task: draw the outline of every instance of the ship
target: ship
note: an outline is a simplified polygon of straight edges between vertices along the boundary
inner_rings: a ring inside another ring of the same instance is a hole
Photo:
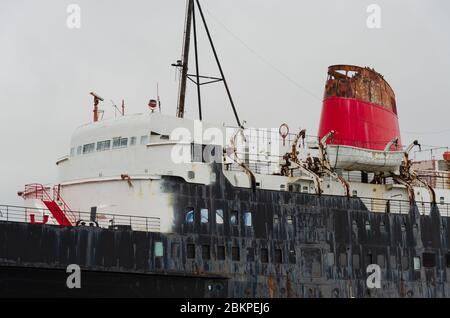
[[[93,121],[77,128],[71,137],[67,155],[57,160],[58,180],[56,184],[29,183],[17,193],[24,201],[23,206],[0,205],[0,297],[107,297],[306,298],[395,298],[450,297],[450,152],[444,152],[443,157],[417,161],[411,155],[413,149],[421,147],[418,139],[402,143],[394,91],[381,74],[371,68],[352,65],[333,65],[328,68],[318,132],[311,136],[303,128],[293,133],[285,122],[275,129],[248,128],[240,119],[199,0],[187,0],[182,58],[173,65],[181,74],[176,116],[161,114],[159,99],[151,99],[142,114],[125,114],[125,104],[115,118],[103,119],[99,116],[102,98],[93,91]],[[201,90],[210,83],[223,83],[237,124],[232,127],[203,121]],[[221,77],[200,75],[197,47],[197,26],[204,26]],[[193,82],[197,96],[199,119],[184,118],[186,90],[188,82]],[[81,278],[81,289],[67,284],[71,269],[79,267]],[[195,73],[188,70],[191,41],[194,47]]]

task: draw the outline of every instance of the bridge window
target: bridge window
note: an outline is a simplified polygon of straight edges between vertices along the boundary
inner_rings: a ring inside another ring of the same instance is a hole
[[[142,145],[146,145],[148,142],[148,135],[143,135],[145,136],[141,136],[140,139],[140,144]]]
[[[134,136],[130,138],[130,146],[134,146],[136,143],[136,136],[135,138]]]
[[[77,149],[77,155],[81,155],[82,150],[82,146],[78,146]]]
[[[436,258],[434,253],[423,253],[423,266],[428,268],[435,267],[436,265]]]
[[[195,245],[193,244],[187,244],[187,257],[188,259],[192,259],[195,258]]]
[[[205,208],[201,209],[201,223],[208,223],[209,221],[209,213],[208,209],[203,209]]]
[[[156,243],[155,241],[154,249],[154,253],[155,257],[162,257],[163,255],[163,243],[159,241],[157,241]]]
[[[102,151],[109,150],[111,146],[111,142],[110,140],[107,140],[103,141],[97,142],[97,145],[96,150],[98,151]]]
[[[221,209],[216,209],[216,224],[222,224],[224,223],[223,214],[223,210]]]
[[[127,147],[128,143],[128,138],[116,137],[117,138],[113,138],[113,143],[112,148],[115,149],[119,148],[123,148]]]
[[[87,144],[83,145],[83,154],[91,153],[95,151],[95,143],[89,143],[91,144]]]
[[[233,225],[238,225],[239,221],[238,215],[238,211],[234,210],[231,212],[230,219],[230,223]]]
[[[75,153],[75,149],[73,148],[71,148],[70,151],[70,156],[73,157]]]
[[[203,245],[202,248],[202,256],[203,260],[210,260],[210,245]]]
[[[220,260],[225,260],[225,246],[217,246],[217,259]]]
[[[185,219],[186,223],[193,223],[194,221],[194,208],[190,207],[188,207],[185,215]]]
[[[244,222],[245,226],[250,227],[252,226],[252,216],[251,212],[244,212]]]

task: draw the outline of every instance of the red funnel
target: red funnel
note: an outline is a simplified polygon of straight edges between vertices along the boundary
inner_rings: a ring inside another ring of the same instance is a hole
[[[318,135],[321,138],[332,130],[336,131],[334,137],[327,142],[331,144],[351,146],[368,149],[381,150],[394,138],[398,138],[398,144],[392,146],[390,150],[401,150],[401,140],[394,93],[392,89],[380,74],[371,69],[347,65],[329,66]]]

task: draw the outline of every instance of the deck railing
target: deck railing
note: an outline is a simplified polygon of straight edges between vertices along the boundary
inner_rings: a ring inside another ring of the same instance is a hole
[[[104,228],[128,228],[136,231],[155,232],[160,232],[160,217],[148,217],[107,213],[97,213],[93,221],[91,221],[91,212],[73,211],[77,218],[77,225],[82,226],[98,226]],[[364,211],[364,207],[360,206],[357,202],[362,202],[368,211],[380,213],[407,214],[410,212],[411,206],[409,201],[401,200],[392,200],[358,197],[358,201],[353,198],[350,199],[348,205],[344,204],[341,208],[357,211],[357,210]],[[44,215],[51,215],[49,210],[42,208],[32,208],[20,206],[6,205],[0,205],[0,221],[21,222],[25,222],[30,223],[32,213],[37,223],[44,219]],[[423,202],[417,201],[416,204],[418,211],[421,215],[428,215],[432,208],[431,202]],[[450,204],[446,203],[437,203],[436,205],[439,210],[441,217],[450,217]],[[342,198],[342,196],[324,195],[322,197],[333,198]],[[54,224],[49,217],[48,224]]]
[[[83,226],[98,226],[104,228],[128,228],[137,231],[156,232],[160,231],[160,217],[149,217],[126,215],[98,212],[93,220],[91,220],[91,212],[72,211],[77,220],[76,225]],[[51,216],[51,212],[47,209],[43,208],[33,208],[20,206],[6,205],[0,205],[0,221],[21,222],[31,222],[31,215],[35,215],[35,222],[40,223],[44,219],[44,215]],[[57,225],[50,217],[47,223]]]

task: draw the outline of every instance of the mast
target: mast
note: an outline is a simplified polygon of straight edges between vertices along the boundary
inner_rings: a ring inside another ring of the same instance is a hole
[[[203,85],[219,82],[223,82],[230,103],[238,126],[242,128],[226,79],[215,47],[205,18],[199,0],[187,0],[187,8],[182,56],[182,60],[178,60],[176,64],[172,64],[172,66],[177,67],[181,72],[179,91],[179,95],[177,111],[177,118],[183,118],[184,116],[186,91],[186,85],[188,79],[194,83],[197,87],[199,119],[202,120],[202,107],[200,86]],[[199,63],[197,37],[197,30],[195,8],[196,5],[209,41],[218,69],[220,73],[220,77],[203,76],[199,74]],[[195,60],[196,67],[195,68],[196,74],[188,74],[189,52],[190,47],[191,27],[193,23],[194,46]]]
[[[178,107],[177,112],[177,117],[182,118],[184,117],[184,111],[186,91],[187,76],[189,57],[190,39],[192,16],[194,8],[194,0],[188,0],[185,26],[184,39],[184,46],[182,56],[182,64],[180,65],[181,69],[181,75],[179,91]]]

